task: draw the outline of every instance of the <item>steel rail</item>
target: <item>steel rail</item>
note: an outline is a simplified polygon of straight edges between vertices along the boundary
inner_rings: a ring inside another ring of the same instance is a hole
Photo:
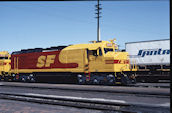
[[[41,94],[25,93],[14,93],[4,92],[0,92],[0,97],[1,99],[5,99],[21,101],[31,102],[45,104],[58,105],[75,107],[91,109],[104,110],[110,110],[123,112],[128,113],[135,113],[140,112],[140,111],[136,109],[136,107],[149,109],[148,110],[148,111],[151,109],[160,109],[160,108],[166,111],[166,112],[170,111],[170,106],[168,105],[156,104],[152,104],[136,103],[128,102],[117,100],[113,100],[98,98],[91,98],[73,97],[66,96],[48,95]],[[132,109],[133,108],[135,109]]]
[[[128,94],[128,95],[132,94],[140,96],[144,95],[143,96],[165,97],[169,98],[170,96],[170,89],[166,88],[165,89],[161,88],[147,88],[133,87],[135,88],[129,87],[110,87],[106,86],[108,87],[91,86],[79,85],[80,86],[76,85],[71,85],[57,84],[59,85],[55,84],[40,84],[34,83],[36,84],[29,83],[29,85],[26,83],[9,83],[5,84],[7,83],[4,83],[0,84],[1,87],[16,87],[14,88],[18,87],[27,88],[44,89],[50,89],[63,90],[76,91],[80,91],[97,92],[102,92],[113,93]]]
[[[153,88],[170,88],[170,83],[166,85],[161,85],[157,83],[158,84],[154,83],[139,83],[137,84],[132,84],[127,86],[130,87],[140,87]]]

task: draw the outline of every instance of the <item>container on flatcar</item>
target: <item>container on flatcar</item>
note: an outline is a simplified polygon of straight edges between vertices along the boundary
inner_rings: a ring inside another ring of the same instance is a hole
[[[169,80],[170,76],[170,40],[168,39],[164,39],[160,40],[155,40],[145,41],[133,42],[129,42],[125,44],[125,49],[129,54],[129,56],[132,64],[134,62],[137,64],[138,68],[137,74],[141,76],[136,78],[139,80],[140,82],[140,80],[144,82],[156,82],[164,80]]]

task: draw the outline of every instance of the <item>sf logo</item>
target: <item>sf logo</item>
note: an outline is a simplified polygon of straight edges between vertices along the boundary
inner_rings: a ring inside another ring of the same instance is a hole
[[[51,64],[53,64],[55,59],[56,55],[49,55],[45,56],[41,55],[43,56],[39,56],[38,61],[36,65],[38,68],[46,67],[50,67]]]

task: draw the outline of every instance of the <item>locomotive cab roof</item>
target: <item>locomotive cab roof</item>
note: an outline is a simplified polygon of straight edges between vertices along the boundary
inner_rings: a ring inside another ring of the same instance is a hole
[[[101,47],[105,48],[109,48],[118,49],[117,44],[114,43],[115,39],[108,41],[89,41],[92,43],[84,44],[77,44],[66,47],[64,50],[75,49],[85,49],[83,48],[91,50],[95,50]]]

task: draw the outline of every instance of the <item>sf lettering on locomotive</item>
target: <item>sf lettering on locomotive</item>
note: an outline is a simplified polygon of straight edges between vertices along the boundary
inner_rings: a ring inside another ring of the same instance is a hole
[[[54,63],[56,55],[50,55],[44,56],[42,55],[38,57],[38,61],[36,65],[38,68],[46,67],[50,67],[50,65]]]

